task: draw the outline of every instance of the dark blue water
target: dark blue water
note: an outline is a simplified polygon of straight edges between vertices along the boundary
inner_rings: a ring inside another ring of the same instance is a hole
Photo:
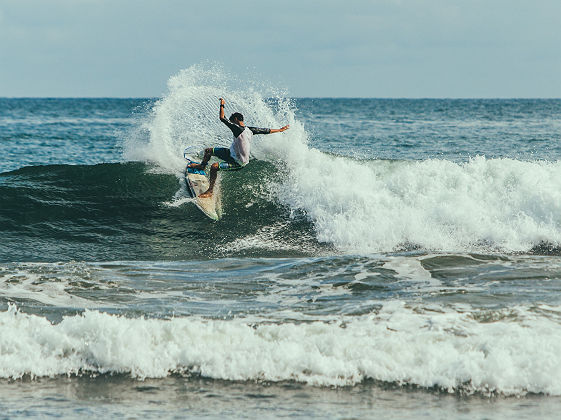
[[[216,223],[205,217],[188,198],[182,174],[182,149],[229,144],[228,130],[218,122],[217,85],[189,85],[159,99],[0,99],[0,385],[0,410],[7,418],[59,416],[226,417],[394,417],[430,416],[460,418],[554,417],[560,403],[561,343],[561,100],[262,99],[233,90],[224,92],[228,110],[241,110],[251,124],[276,127],[290,122],[287,133],[254,138],[254,160],[242,172],[222,174],[224,217]]]

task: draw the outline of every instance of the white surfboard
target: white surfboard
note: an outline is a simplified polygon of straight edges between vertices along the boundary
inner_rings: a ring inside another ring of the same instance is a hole
[[[207,190],[209,185],[209,180],[204,171],[193,171],[186,167],[185,174],[185,178],[189,194],[193,198],[196,205],[203,213],[213,220],[219,220],[222,215],[221,201],[220,180],[217,178],[212,196],[207,198],[199,198],[198,196]],[[192,162],[188,157],[188,164]]]

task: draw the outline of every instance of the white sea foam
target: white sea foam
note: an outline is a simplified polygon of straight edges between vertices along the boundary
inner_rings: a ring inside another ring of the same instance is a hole
[[[279,198],[288,205],[303,209],[315,223],[319,240],[333,243],[344,251],[373,252],[394,250],[406,245],[416,245],[427,249],[460,251],[498,249],[506,251],[525,251],[543,241],[557,244],[561,243],[561,162],[524,162],[508,159],[487,159],[479,157],[464,163],[435,160],[391,163],[382,161],[366,163],[330,157],[310,149],[304,148],[290,155],[288,162],[292,165],[291,176]]]
[[[415,281],[420,283],[425,291],[431,288],[442,288],[442,282],[431,275],[430,271],[424,269],[419,259],[407,257],[387,257],[388,261],[384,263],[383,268],[389,269],[395,271],[398,278]]]
[[[95,306],[95,303],[87,299],[69,293],[72,281],[76,280],[78,272],[81,278],[89,278],[90,270],[86,264],[80,263],[54,264],[28,263],[10,264],[8,269],[4,266],[0,266],[0,295],[12,299],[29,299],[49,305],[53,305],[65,307],[87,308]]]
[[[512,308],[495,322],[479,323],[470,312],[459,313],[441,308],[441,312],[406,307],[398,301],[384,306],[378,314],[352,318],[342,318],[337,322],[286,323],[260,322],[256,319],[210,320],[195,317],[167,320],[126,318],[87,310],[83,315],[68,317],[54,326],[44,318],[19,312],[13,305],[0,314],[0,377],[18,378],[24,375],[48,376],[89,371],[96,373],[127,373],[136,378],[163,377],[173,372],[191,372],[212,378],[228,380],[261,380],[276,381],[293,380],[315,385],[351,385],[368,379],[427,387],[435,386],[449,391],[482,392],[496,392],[508,395],[519,395],[529,392],[561,395],[561,325],[548,317],[524,307]],[[545,308],[549,311],[557,311],[561,308]]]
[[[257,232],[221,245],[220,250],[227,253],[234,252],[239,252],[243,250],[259,249],[273,251],[300,251],[303,247],[301,241],[296,242],[286,241],[288,240],[274,239],[280,237],[280,232],[287,227],[287,223],[278,223],[261,228]]]
[[[178,198],[174,197],[175,198],[171,201],[165,202],[163,204],[169,207],[179,207],[187,203],[195,202],[194,198],[188,197],[182,197]]]

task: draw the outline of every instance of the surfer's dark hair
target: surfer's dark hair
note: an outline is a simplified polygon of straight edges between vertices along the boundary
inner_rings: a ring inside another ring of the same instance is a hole
[[[235,112],[237,113],[233,113],[229,118],[230,121],[233,122],[235,118],[236,119],[239,121],[243,121],[244,119],[243,115],[241,113]]]

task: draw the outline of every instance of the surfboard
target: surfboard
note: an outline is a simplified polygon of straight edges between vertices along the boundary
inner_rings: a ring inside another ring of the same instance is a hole
[[[207,190],[209,185],[209,179],[204,170],[189,168],[188,165],[192,163],[198,163],[185,156],[185,158],[188,162],[185,171],[185,178],[188,192],[191,198],[193,198],[196,206],[208,217],[213,220],[219,220],[222,214],[221,201],[220,180],[217,179],[212,196],[207,198],[199,198],[198,196]]]

